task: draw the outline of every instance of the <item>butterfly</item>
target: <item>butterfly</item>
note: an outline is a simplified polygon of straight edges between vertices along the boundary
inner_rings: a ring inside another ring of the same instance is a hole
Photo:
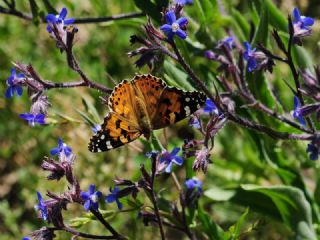
[[[148,140],[153,130],[164,128],[181,120],[192,114],[197,110],[205,103],[206,97],[203,93],[196,91],[184,91],[175,87],[168,86],[161,79],[150,75],[137,75],[130,81],[124,80],[115,87],[108,100],[108,106],[110,110],[106,116],[100,130],[91,139],[88,148],[91,152],[98,152],[107,151],[116,148],[133,141],[143,134]]]

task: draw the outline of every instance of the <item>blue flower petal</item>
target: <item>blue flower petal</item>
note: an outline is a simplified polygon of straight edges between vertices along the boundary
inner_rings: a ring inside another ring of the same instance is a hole
[[[165,24],[161,26],[160,29],[161,30],[165,32],[167,34],[170,32],[172,32],[172,26],[168,24]]]
[[[245,42],[242,44],[244,44],[246,51],[250,52],[251,50],[251,46],[249,42]]]
[[[26,114],[21,114],[19,115],[21,118],[29,121],[34,119],[34,115],[33,114],[25,113]]]
[[[176,21],[176,17],[174,12],[175,11],[171,10],[167,12],[166,17],[166,22],[171,25]]]
[[[181,27],[188,23],[188,19],[186,17],[182,17],[180,18],[176,21],[179,25]]]
[[[183,163],[183,158],[180,156],[175,156],[174,160],[172,161],[175,162],[177,165],[181,166]]]
[[[91,205],[94,210],[98,210],[99,206],[98,202],[92,202]]]
[[[117,206],[120,211],[123,207],[122,203],[117,199],[116,200]]]
[[[20,86],[16,86],[15,89],[18,97],[20,97],[21,96],[23,92],[23,88]]]
[[[16,69],[15,68],[11,68],[11,76],[14,77],[16,76]]]
[[[70,18],[65,20],[64,21],[65,26],[66,25],[70,25],[70,24],[74,23],[75,19],[74,18]]]
[[[47,19],[45,20],[49,23],[56,23],[56,16],[53,14],[48,14],[45,19]]]
[[[96,186],[94,185],[96,184],[91,184],[89,187],[88,193],[91,195],[93,194]]]
[[[171,156],[175,156],[180,150],[180,149],[181,148],[178,147],[174,148],[171,152]]]
[[[107,198],[105,198],[108,203],[111,203],[115,201],[116,199],[114,195],[112,194],[110,194],[105,197]]]
[[[59,147],[55,147],[57,148],[52,148],[54,149],[50,150],[50,154],[53,155],[59,154],[60,152],[60,148]]]
[[[299,99],[297,96],[294,96],[294,108],[295,110],[301,106]]]
[[[83,190],[80,194],[81,198],[84,200],[88,200],[90,196],[87,192],[83,192]]]
[[[293,14],[295,21],[299,21],[301,17],[299,12],[298,8],[294,8],[293,13]]]
[[[59,16],[61,19],[65,19],[65,18],[67,14],[67,9],[66,8],[62,8],[61,12],[60,12]]]
[[[176,32],[176,33],[180,38],[185,39],[187,38],[187,33],[184,31],[180,29],[179,28]]]
[[[166,173],[170,173],[172,170],[172,160],[167,166],[165,170]]]
[[[14,95],[14,88],[10,86],[10,87],[7,88],[5,94],[6,98],[8,98],[8,99],[13,97]]]
[[[89,200],[87,200],[84,205],[85,210],[88,211],[89,211],[91,203],[91,201]]]
[[[309,17],[305,17],[302,19],[301,20],[304,24],[304,25],[308,26],[312,26],[314,23],[314,19],[313,19]]]

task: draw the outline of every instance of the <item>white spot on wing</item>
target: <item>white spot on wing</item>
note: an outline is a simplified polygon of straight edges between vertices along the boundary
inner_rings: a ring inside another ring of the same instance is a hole
[[[191,111],[189,106],[185,106],[184,108],[186,115],[190,115],[191,113]]]
[[[112,149],[113,148],[110,141],[106,141],[106,145],[108,149]]]
[[[106,137],[105,136],[103,133],[100,137],[101,141],[102,140]]]

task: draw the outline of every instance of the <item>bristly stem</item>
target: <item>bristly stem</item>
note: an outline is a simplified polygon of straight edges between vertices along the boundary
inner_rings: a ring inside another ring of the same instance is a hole
[[[90,212],[107,228],[105,229],[108,229],[116,239],[126,239],[126,238],[122,236],[107,222],[99,211],[93,210],[95,209],[90,208]]]
[[[293,76],[296,88],[296,93],[302,106],[305,104],[303,96],[300,90],[301,89],[301,85],[299,79],[299,74],[294,64],[294,62],[292,56],[292,49],[294,42],[294,33],[293,26],[290,14],[288,17],[289,27],[289,35],[288,46],[287,51],[284,51],[285,54],[287,58],[287,62],[289,66]],[[314,131],[315,133],[315,129],[311,119],[308,115],[306,118],[306,119],[309,126],[313,133]]]
[[[142,12],[138,12],[136,13],[127,13],[109,16],[96,17],[84,18],[75,18],[75,19],[74,23],[79,24],[84,24],[97,23],[106,22],[125,19],[142,17],[146,16],[146,14]],[[33,16],[29,13],[25,13],[16,9],[15,6],[9,7],[7,8],[0,6],[0,13],[10,15],[12,15],[17,17],[28,21],[32,21],[33,20]],[[46,22],[45,18],[41,18],[41,20],[44,24]]]
[[[154,189],[154,184],[156,169],[156,159],[152,158],[151,157],[152,161],[152,165],[151,178],[150,187],[151,191],[150,192],[151,200],[153,204],[154,208],[154,212],[156,216],[160,231],[161,237],[162,240],[165,240],[165,236],[163,226],[162,220],[160,214],[160,213],[157,202],[156,197],[156,195]]]
[[[58,228],[53,229],[56,231],[59,230],[63,230],[70,233],[75,236],[90,239],[118,239],[118,236],[106,236],[94,235],[81,232],[75,230],[75,229],[65,226],[64,227],[60,229]]]
[[[223,107],[219,104],[216,104],[220,111],[224,113],[228,119],[241,125],[254,130],[265,133],[271,137],[285,140],[289,139],[296,140],[308,140],[308,141],[313,139],[313,134],[293,134],[286,132],[280,132],[270,128],[264,125],[259,124],[244,118],[226,110],[221,108]],[[174,51],[178,58],[178,61],[182,66],[197,86],[214,102],[216,102],[214,96],[205,85],[195,74],[188,64],[185,61],[177,47],[174,41],[170,41],[169,43],[172,47]]]

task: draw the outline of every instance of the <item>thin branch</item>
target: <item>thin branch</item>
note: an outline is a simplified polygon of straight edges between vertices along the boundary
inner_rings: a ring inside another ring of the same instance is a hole
[[[58,228],[54,230],[63,230],[72,234],[75,236],[91,239],[118,239],[118,237],[116,236],[110,236],[94,235],[81,232],[78,231],[69,227],[65,226],[63,228],[59,229]]]
[[[79,24],[90,23],[96,23],[112,21],[117,20],[121,20],[125,19],[142,17],[146,16],[146,14],[142,12],[137,12],[139,13],[129,13],[121,14],[110,16],[99,17],[93,18],[76,18],[74,22],[75,23]]]
[[[91,208],[90,207],[90,212],[103,224],[106,228],[107,229],[117,238],[115,239],[126,239],[117,232],[104,218],[100,212],[95,210]]]
[[[151,182],[151,192],[150,190],[151,200],[152,201],[154,208],[154,212],[156,216],[160,231],[161,237],[162,240],[165,240],[165,236],[164,232],[163,225],[159,210],[156,198],[156,193],[155,195],[154,186],[155,172],[154,170],[156,169],[152,169]],[[151,163],[154,165],[155,163],[156,162]],[[155,161],[154,158],[153,161]]]
[[[136,13],[127,13],[109,16],[96,17],[80,18],[75,18],[74,24],[83,24],[98,23],[119,20],[142,17],[146,16],[146,14],[142,12],[138,12]],[[26,13],[19,11],[14,8],[7,8],[0,6],[0,14],[12,15],[23,19],[28,21],[32,21],[34,19],[33,18],[32,14]],[[41,18],[41,20],[44,24],[46,22],[44,18]]]

